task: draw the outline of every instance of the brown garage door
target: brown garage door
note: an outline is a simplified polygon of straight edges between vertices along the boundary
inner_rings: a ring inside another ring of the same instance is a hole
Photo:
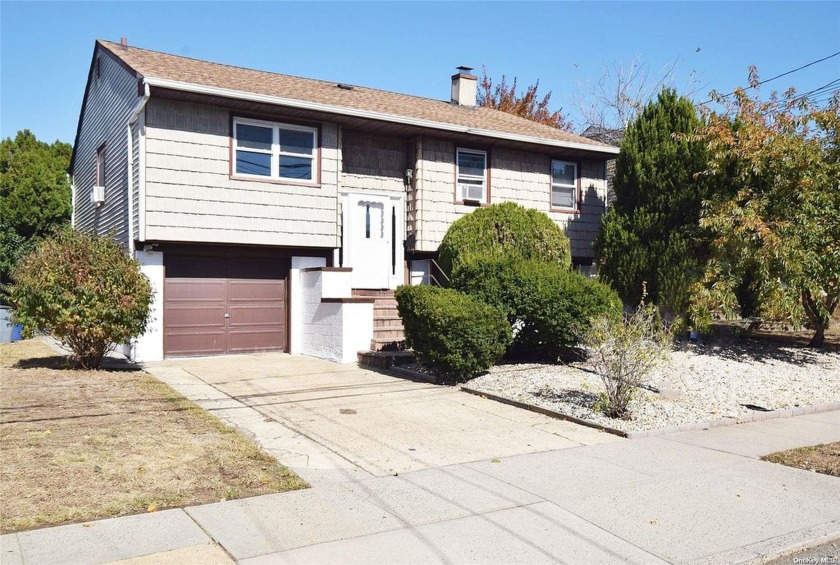
[[[286,278],[288,269],[284,260],[259,258],[178,256],[165,254],[166,277],[164,293],[164,350],[166,356],[186,356],[209,355],[267,350],[285,350],[287,346]]]

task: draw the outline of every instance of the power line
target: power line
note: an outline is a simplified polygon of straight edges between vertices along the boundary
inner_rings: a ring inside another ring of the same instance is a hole
[[[816,64],[832,58],[840,54],[840,50],[831,55],[825,57],[821,59],[814,61],[792,70],[775,76],[769,79],[764,80],[759,82],[758,85],[760,85],[782,77],[793,73]]]
[[[817,60],[808,63],[799,67],[759,82],[755,85],[758,86],[764,84],[806,68],[840,55],[840,51],[839,51]],[[734,91],[721,97],[726,98],[734,94]],[[712,98],[700,104],[703,105],[713,101]]]

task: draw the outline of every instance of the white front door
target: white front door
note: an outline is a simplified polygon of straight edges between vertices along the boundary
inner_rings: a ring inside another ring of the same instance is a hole
[[[345,197],[343,215],[343,266],[352,268],[353,289],[392,289],[403,282],[403,241],[404,237],[403,216],[403,196],[374,195],[370,194],[350,194]]]

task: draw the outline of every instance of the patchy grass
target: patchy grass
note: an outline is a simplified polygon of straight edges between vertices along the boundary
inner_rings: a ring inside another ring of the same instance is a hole
[[[763,460],[834,476],[840,477],[840,441],[827,444],[823,444],[774,453],[762,457]]]
[[[89,520],[305,488],[306,484],[249,440],[151,376],[126,365],[117,370],[86,371],[69,369],[66,360],[40,341],[27,341],[0,345],[0,499],[0,531],[9,532],[74,521]]]

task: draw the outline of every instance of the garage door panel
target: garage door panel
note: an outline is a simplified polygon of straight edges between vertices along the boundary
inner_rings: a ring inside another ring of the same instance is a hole
[[[272,302],[285,301],[286,292],[285,289],[285,283],[281,281],[263,281],[231,280],[228,284],[228,300],[230,303],[239,302],[250,302],[265,301]]]
[[[230,306],[228,310],[230,317],[228,321],[230,328],[240,330],[247,327],[274,326],[281,328],[285,327],[285,321],[286,313],[284,307],[274,304],[268,305],[252,305]]]
[[[217,302],[223,305],[226,299],[226,280],[222,279],[206,279],[175,278],[166,280],[166,303],[185,302]]]
[[[217,331],[195,329],[184,333],[177,331],[168,331],[166,337],[167,355],[176,356],[195,356],[218,355],[226,352],[226,333],[224,329]]]
[[[226,309],[224,305],[219,305],[211,306],[204,303],[192,305],[168,305],[165,309],[164,314],[167,321],[167,328],[184,331],[188,329],[213,328],[224,331]]]
[[[284,329],[270,329],[256,330],[252,328],[242,332],[232,329],[228,333],[228,352],[240,352],[266,350],[283,348],[286,338]]]

